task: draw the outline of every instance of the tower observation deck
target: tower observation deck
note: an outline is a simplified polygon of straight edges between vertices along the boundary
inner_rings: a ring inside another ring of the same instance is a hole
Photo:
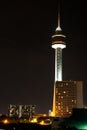
[[[58,27],[57,27],[54,35],[52,35],[52,48],[56,49],[55,50],[55,82],[58,81],[62,81],[62,49],[66,48],[65,38],[66,36],[62,34],[62,30],[60,26],[60,6],[58,2]]]

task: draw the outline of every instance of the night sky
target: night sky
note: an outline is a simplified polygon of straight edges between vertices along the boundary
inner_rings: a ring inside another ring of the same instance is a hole
[[[49,109],[52,109],[53,87],[54,85],[54,49],[51,48],[51,37],[54,33],[57,26],[57,22],[58,4],[57,0],[41,0],[27,1],[22,0],[20,1],[16,1],[3,1],[3,3],[0,2],[0,113],[6,113],[9,104],[31,104],[36,105],[36,113],[48,113]],[[66,36],[66,43],[67,47],[63,51],[63,80],[79,80],[83,81],[84,99],[84,104],[87,105],[87,46],[87,9],[85,0],[61,0],[61,27],[63,32]]]

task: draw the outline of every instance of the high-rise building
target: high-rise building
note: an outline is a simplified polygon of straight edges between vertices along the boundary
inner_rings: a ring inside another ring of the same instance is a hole
[[[28,118],[32,117],[35,113],[35,110],[36,106],[34,105],[14,105],[10,104],[8,107],[8,116],[11,117],[16,117],[20,118],[23,117]]]
[[[83,106],[83,92],[82,94],[83,90],[82,91],[83,87],[83,82],[81,81],[57,81],[56,83],[55,81],[54,94],[53,109],[54,115],[62,117],[66,117],[71,115],[72,113],[73,108],[82,108]]]
[[[62,30],[60,26],[60,6],[58,2],[59,7],[58,5],[58,26],[56,30],[54,35],[52,35],[52,48],[56,49],[55,50],[55,79],[54,86],[53,103],[53,110],[52,110],[54,115],[57,116],[65,117],[71,115],[72,113],[72,109],[75,108],[82,108],[83,106],[83,85],[82,81],[63,81],[62,78],[62,51],[65,47],[66,49],[66,42],[65,44],[66,37],[67,36],[63,35]]]

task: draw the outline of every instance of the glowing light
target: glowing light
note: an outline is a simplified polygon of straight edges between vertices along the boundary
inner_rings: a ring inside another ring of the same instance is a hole
[[[43,125],[48,125],[52,124],[52,121],[49,119],[45,119],[47,120],[43,120],[38,123],[38,124]]]
[[[83,130],[87,130],[87,123],[85,123],[77,122],[75,126],[79,129]]]
[[[71,112],[68,113],[71,114]]]
[[[3,121],[4,124],[6,124],[10,122],[6,119],[4,120]]]
[[[37,118],[35,118],[30,121],[30,122],[35,123],[37,123]]]
[[[44,123],[44,120],[43,120],[38,124],[42,125],[46,125]]]
[[[87,124],[83,124],[85,125],[80,126],[80,129],[87,130]]]
[[[61,27],[59,25],[56,29],[56,31],[61,31]]]
[[[62,48],[60,49],[66,48],[66,46],[63,42],[63,44],[57,44],[58,42],[55,42],[56,44],[54,44],[53,43],[52,48],[57,49],[58,48]]]
[[[52,116],[53,118],[54,114],[52,110],[49,114],[49,116]]]
[[[43,114],[43,116],[46,116],[46,114]]]
[[[56,34],[52,36],[52,38],[57,37],[64,37],[65,39],[66,36],[62,34]]]
[[[66,91],[63,91],[63,93],[66,93]]]

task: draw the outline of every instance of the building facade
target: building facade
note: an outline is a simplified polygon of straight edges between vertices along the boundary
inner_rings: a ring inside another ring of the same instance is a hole
[[[32,117],[35,113],[35,110],[36,106],[34,105],[14,105],[10,104],[8,107],[8,116],[11,117],[15,117],[22,118],[20,117],[28,118]]]
[[[67,117],[71,115],[72,113],[73,108],[83,108],[83,82],[81,81],[58,81],[55,83],[54,90],[53,105],[53,112],[55,116],[63,117]]]

